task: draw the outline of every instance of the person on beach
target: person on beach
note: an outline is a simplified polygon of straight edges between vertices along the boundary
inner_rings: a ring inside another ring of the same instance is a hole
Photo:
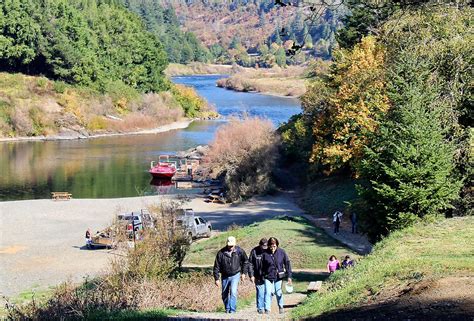
[[[341,268],[344,269],[351,267],[355,266],[354,265],[353,259],[352,261],[349,255],[346,255],[343,261],[342,260]]]
[[[331,274],[335,272],[335,271],[340,269],[340,263],[337,259],[335,255],[331,255],[328,261],[327,266],[327,272]]]
[[[271,312],[271,307],[272,295],[275,294],[279,308],[279,312],[280,314],[284,313],[284,306],[282,288],[282,282],[284,278],[287,278],[288,285],[292,285],[292,273],[290,259],[284,250],[279,247],[279,241],[274,237],[270,237],[267,243],[268,249],[264,253],[262,257],[262,267],[264,278],[265,293],[264,296],[264,305],[265,313],[268,314]]]
[[[357,216],[355,212],[352,212],[350,216],[352,228],[352,232],[353,234],[357,234]]]
[[[89,227],[86,231],[85,236],[86,247],[89,249],[91,248],[92,242],[92,238],[90,230],[90,229]]]
[[[213,271],[216,286],[219,287],[219,274],[221,275],[222,295],[222,299],[225,307],[226,313],[235,313],[237,308],[237,298],[238,284],[240,279],[245,280],[245,274],[248,273],[248,257],[243,249],[236,245],[236,238],[230,235],[227,239],[226,246],[217,253],[214,264]]]
[[[259,245],[252,249],[250,253],[249,262],[250,262],[249,269],[249,275],[256,288],[256,302],[257,312],[262,315],[264,311],[265,287],[264,278],[262,266],[262,262],[263,254],[267,249],[267,242],[268,242],[266,238],[262,238],[259,242]]]
[[[334,229],[334,233],[337,234],[339,233],[340,224],[342,219],[343,214],[339,211],[336,211],[333,215],[333,221]]]

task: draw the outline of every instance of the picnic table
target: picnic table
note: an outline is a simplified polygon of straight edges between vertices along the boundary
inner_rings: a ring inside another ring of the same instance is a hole
[[[51,192],[51,196],[53,200],[67,200],[71,199],[72,195],[71,193],[65,192]]]

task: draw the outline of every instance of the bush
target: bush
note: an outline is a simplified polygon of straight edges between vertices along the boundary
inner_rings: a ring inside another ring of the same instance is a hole
[[[53,88],[56,93],[60,94],[64,93],[67,87],[67,84],[64,82],[60,81],[57,81],[53,83]]]
[[[206,101],[198,95],[194,89],[183,85],[172,85],[171,91],[174,97],[179,104],[183,109],[187,117],[198,117],[202,111],[206,111],[208,109]]]
[[[223,179],[227,192],[227,197],[233,201],[243,198],[247,198],[255,194],[260,194],[268,191],[272,188],[271,175],[276,160],[279,140],[270,121],[257,118],[247,118],[240,121],[235,119],[231,120],[229,124],[225,125],[218,130],[208,152],[205,157],[204,170],[215,178],[219,178]]]

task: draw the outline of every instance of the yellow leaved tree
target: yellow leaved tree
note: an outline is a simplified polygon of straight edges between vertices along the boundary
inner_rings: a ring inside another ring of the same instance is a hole
[[[335,61],[329,73],[324,75],[318,75],[308,87],[307,93],[303,96],[302,101],[305,112],[312,114],[314,121],[313,126],[314,142],[311,153],[310,162],[315,164],[319,169],[327,173],[331,173],[349,166],[353,167],[360,158],[369,135],[376,130],[380,116],[386,113],[390,105],[386,92],[386,87],[384,67],[385,51],[382,45],[377,42],[375,37],[367,36],[350,51],[342,49],[335,52]]]

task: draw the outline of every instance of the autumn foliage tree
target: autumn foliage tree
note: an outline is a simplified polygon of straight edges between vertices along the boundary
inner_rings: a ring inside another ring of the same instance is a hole
[[[310,85],[302,99],[303,107],[306,113],[312,114],[314,123],[312,128],[314,139],[310,160],[318,168],[330,173],[355,164],[360,160],[364,144],[366,144],[368,135],[376,130],[381,116],[385,114],[389,108],[389,100],[386,94],[386,84],[384,70],[385,50],[374,37],[370,36],[365,38],[351,50],[340,50],[335,52],[335,62],[331,70],[328,74],[317,76]]]
[[[217,131],[214,141],[210,144],[210,148],[205,160],[205,167],[212,177],[223,179],[227,192],[227,197],[231,200],[236,200],[249,197],[255,194],[260,194],[266,192],[271,189],[272,185],[271,180],[271,174],[277,157],[278,143],[278,138],[270,121],[257,118],[248,118],[241,120],[233,119],[230,123],[223,126]]]

